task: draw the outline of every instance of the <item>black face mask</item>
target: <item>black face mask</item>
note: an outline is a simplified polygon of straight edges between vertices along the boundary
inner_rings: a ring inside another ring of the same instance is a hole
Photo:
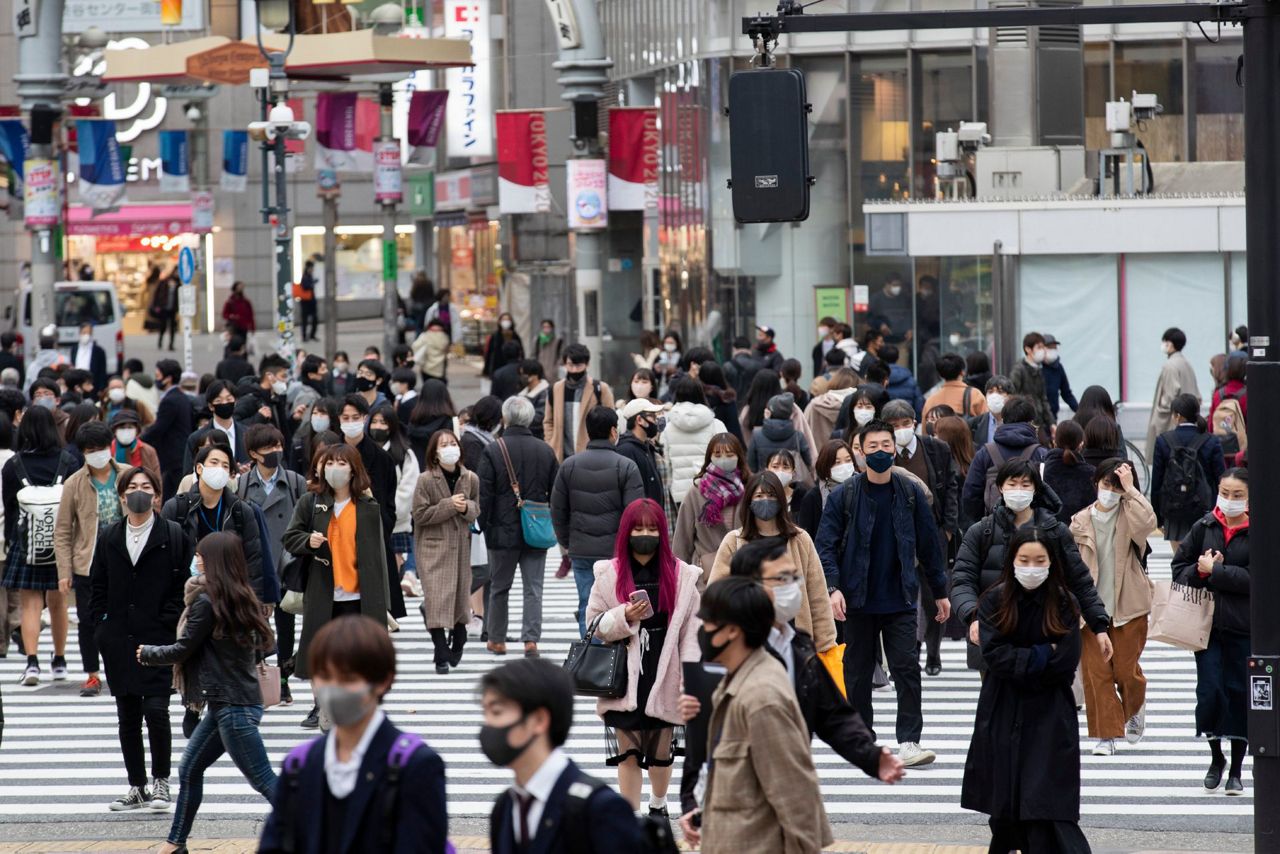
[[[636,553],[642,555],[650,555],[656,553],[660,544],[660,537],[657,535],[636,535],[632,534],[630,538],[630,545],[632,550]]]
[[[534,741],[537,736],[532,736],[522,745],[518,747],[513,747],[509,744],[508,737],[511,730],[523,723],[524,717],[519,720],[507,726],[482,725],[479,735],[479,740],[482,752],[495,765],[501,767],[508,767],[520,757]]]
[[[574,385],[581,384],[585,379],[587,371],[584,370],[580,371],[566,372],[565,378],[567,383]]]
[[[697,631],[698,641],[704,662],[713,662],[731,645],[732,641],[716,645],[712,640],[714,635],[724,627],[720,626],[709,633],[704,627],[699,627]]]
[[[376,385],[376,381],[362,376],[358,376],[355,378],[354,387],[357,392],[364,392],[373,389]]]
[[[125,494],[125,502],[128,510],[133,513],[140,514],[152,509],[154,498],[153,494],[138,490]]]
[[[211,409],[214,415],[223,420],[231,418],[234,412],[236,406],[235,402],[226,402],[222,403],[216,403],[211,405]]]
[[[368,431],[370,438],[376,443],[381,444],[389,440],[390,434],[390,430],[387,428],[375,428],[371,427]]]
[[[261,454],[262,458],[262,466],[269,469],[275,469],[279,466],[282,455],[280,451],[265,452]]]
[[[651,439],[656,437],[659,432],[658,426],[656,423],[650,422],[642,425],[646,436]]]

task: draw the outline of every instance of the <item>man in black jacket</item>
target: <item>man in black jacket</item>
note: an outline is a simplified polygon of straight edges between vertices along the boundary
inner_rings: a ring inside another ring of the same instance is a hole
[[[657,417],[664,407],[645,398],[637,398],[627,403],[622,412],[627,432],[619,437],[616,449],[619,454],[633,461],[638,468],[646,497],[653,500],[661,507],[666,507],[663,484],[659,473],[653,441],[658,434]]]
[[[518,393],[523,385],[520,376],[521,357],[523,348],[518,341],[513,340],[505,342],[502,346],[501,351],[504,364],[493,372],[491,379],[491,394],[502,401]]]
[[[143,441],[155,448],[161,470],[164,499],[172,498],[184,473],[183,464],[186,442],[193,428],[194,415],[191,401],[178,386],[182,371],[180,364],[174,359],[162,359],[156,363],[155,375],[156,387],[162,391],[155,419],[142,436]]]
[[[564,461],[558,470],[551,498],[552,520],[560,548],[569,555],[578,594],[577,618],[580,634],[585,634],[585,610],[594,579],[595,561],[613,557],[615,542],[622,514],[628,504],[645,497],[639,471],[634,462],[617,453],[618,417],[616,411],[607,406],[596,406],[587,413],[585,424],[589,441],[585,449]]]
[[[271,424],[281,431],[286,443],[290,441],[293,433],[292,425],[288,417],[286,393],[288,388],[289,362],[276,353],[267,353],[260,362],[257,383],[246,393],[240,397],[234,411],[234,418],[249,425],[264,423]]]
[[[233,413],[238,405],[231,384],[223,380],[214,380],[205,391],[205,399],[212,415],[208,425],[192,434],[186,444],[186,451],[183,462],[183,473],[190,471],[197,451],[202,445],[207,434],[214,430],[220,430],[227,435],[235,457],[234,462],[239,470],[247,468],[250,462],[245,441],[248,425],[233,418]]]
[[[506,654],[509,593],[518,565],[522,576],[523,600],[521,636],[527,656],[536,655],[541,632],[542,596],[546,549],[532,548],[526,543],[512,481],[517,482],[522,498],[535,502],[548,502],[555,482],[558,465],[551,447],[532,434],[530,428],[535,414],[533,405],[526,397],[509,397],[501,407],[505,425],[502,438],[484,447],[478,467],[480,514],[478,520],[489,553],[490,587],[485,613],[485,627],[488,633],[488,650],[496,654]]]
[[[730,360],[724,363],[723,367],[726,378],[735,392],[739,400],[745,400],[754,376],[764,365],[762,360],[758,358],[752,349],[750,341],[744,336],[735,337],[732,344],[733,350]]]

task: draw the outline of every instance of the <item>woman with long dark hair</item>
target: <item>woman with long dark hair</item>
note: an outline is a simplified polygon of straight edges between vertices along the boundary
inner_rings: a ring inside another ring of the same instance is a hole
[[[1076,513],[1096,501],[1094,481],[1095,466],[1083,460],[1081,456],[1084,432],[1076,422],[1068,420],[1057,425],[1054,437],[1054,447],[1044,461],[1042,475],[1045,483],[1054,490],[1061,503],[1056,516],[1061,523],[1069,525]]]
[[[724,424],[727,431],[734,434],[741,442],[741,425],[738,415],[737,393],[728,382],[722,366],[714,361],[706,361],[699,366],[698,379],[702,384],[707,404],[719,420]]]
[[[675,755],[674,727],[684,722],[679,712],[683,662],[702,660],[697,635],[702,622],[698,619],[700,569],[676,559],[668,540],[668,525],[661,507],[649,498],[632,501],[621,517],[613,558],[595,562],[595,577],[586,611],[588,626],[599,620],[596,635],[608,642],[627,640],[627,694],[619,699],[599,699],[596,710],[606,724],[608,764],[618,767],[620,791],[635,810],[640,808],[642,774],[647,770],[651,787],[649,814],[667,817],[666,797]]]
[[[742,498],[750,473],[746,466],[746,453],[737,437],[730,433],[724,432],[711,437],[706,447],[704,460],[678,512],[672,548],[677,557],[702,569],[704,577],[701,583],[705,588],[705,576],[710,570],[723,537],[733,528],[738,505]]]
[[[341,407],[338,399],[331,397],[324,397],[315,402],[292,437],[289,468],[307,478],[310,462],[315,452],[315,438],[317,434],[332,430],[338,430]]]
[[[1157,436],[1154,447],[1151,489],[1152,504],[1165,537],[1176,551],[1180,542],[1199,519],[1213,508],[1213,495],[1218,491],[1218,482],[1226,469],[1221,441],[1208,429],[1207,421],[1200,415],[1200,403],[1196,396],[1183,393],[1174,398],[1170,405],[1173,429]],[[1166,480],[1170,480],[1170,464],[1177,449],[1191,448],[1208,488],[1198,495],[1185,483],[1173,483],[1166,489]]]
[[[763,425],[766,409],[771,398],[781,393],[782,387],[779,373],[767,368],[761,368],[754,376],[748,391],[745,403],[740,412],[740,420],[743,436],[750,437],[755,428]]]
[[[370,413],[369,437],[391,456],[397,476],[395,499],[396,516],[391,539],[392,550],[396,557],[402,580],[401,587],[406,596],[422,596],[421,588],[418,583],[413,543],[411,512],[415,487],[422,469],[403,432],[394,404],[388,401],[373,408]]]
[[[522,360],[524,352],[523,343],[519,335],[515,330],[513,317],[510,312],[503,312],[499,316],[497,329],[491,333],[486,342],[483,357],[482,377],[492,378],[494,372],[504,366],[510,361],[503,352],[504,346],[507,342],[513,341],[520,346],[521,351],[514,361]]]
[[[991,851],[1089,852],[1090,847],[1079,827],[1080,775],[1079,724],[1071,685],[1081,657],[1080,610],[1068,587],[1066,558],[1058,541],[1035,526],[1016,531],[1005,553],[1000,579],[982,598],[978,614],[981,649],[988,673],[980,692],[974,730],[966,762],[961,801],[963,807],[990,815]]]
[[[207,712],[190,736],[179,766],[179,794],[168,840],[161,850],[162,854],[186,853],[186,841],[202,800],[204,773],[224,752],[228,753],[248,782],[262,797],[270,799],[277,781],[259,731],[264,708],[257,675],[257,664],[275,646],[271,629],[249,580],[242,541],[234,533],[218,531],[204,537],[195,547],[194,575],[186,584],[199,590],[184,615],[185,625],[175,644],[137,646],[137,660],[147,666],[183,665],[185,690],[207,704]]]
[[[1104,387],[1097,385],[1091,385],[1084,390],[1079,399],[1079,405],[1072,419],[1082,427],[1086,428],[1092,419],[1100,415],[1105,416],[1113,420],[1117,420],[1117,410],[1109,393]]]
[[[426,378],[419,389],[416,403],[411,413],[406,431],[410,447],[414,453],[421,471],[424,465],[427,444],[435,431],[442,429],[452,429],[454,419],[457,413],[447,385],[439,379]]]

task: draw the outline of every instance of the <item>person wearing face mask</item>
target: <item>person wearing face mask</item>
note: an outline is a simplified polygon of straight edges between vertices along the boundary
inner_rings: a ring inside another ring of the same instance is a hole
[[[188,468],[183,465],[187,439],[192,432],[194,421],[194,411],[190,400],[178,386],[182,371],[180,363],[172,359],[163,359],[156,363],[155,384],[162,394],[157,407],[155,420],[142,436],[142,440],[156,449],[164,485],[164,495],[166,499],[175,494],[179,482]]]
[[[661,475],[655,444],[659,436],[659,418],[664,409],[662,405],[642,397],[630,401],[622,409],[620,415],[626,429],[625,433],[620,434],[616,448],[617,452],[635,463],[641,475],[645,496],[664,508],[666,504],[666,492]]]
[[[804,434],[795,427],[792,416],[796,409],[794,398],[789,392],[772,396],[768,403],[763,423],[753,430],[749,443],[747,464],[752,471],[763,470],[770,455],[779,450],[789,450],[795,454],[797,463],[797,478],[802,482],[808,483],[811,479],[813,460],[812,446]]]
[[[387,570],[386,544],[383,532],[384,517],[376,501],[369,495],[370,477],[358,451],[345,443],[325,448],[316,455],[306,494],[299,500],[282,540],[286,550],[305,562],[303,625],[295,660],[295,675],[305,679],[311,677],[308,654],[311,642],[317,632],[332,619],[349,614],[363,614],[385,625],[390,599],[390,585]],[[312,730],[320,725],[319,705],[314,706],[300,726]]]
[[[950,406],[954,412],[965,418],[970,418],[984,415],[988,409],[985,396],[981,390],[970,385],[966,380],[966,360],[956,353],[948,352],[939,356],[934,363],[935,369],[942,381],[941,385],[925,400],[923,409],[925,413],[940,405]]]
[[[1175,427],[1172,403],[1179,395],[1188,394],[1199,400],[1200,396],[1194,368],[1182,352],[1187,344],[1187,338],[1183,331],[1175,327],[1168,329],[1163,333],[1160,346],[1165,357],[1156,385],[1147,433],[1146,455],[1149,460],[1155,456],[1157,438]]]
[[[143,466],[159,474],[160,468],[156,450],[139,438],[139,417],[136,411],[122,407],[107,420],[113,435],[113,439],[110,450],[115,461],[129,467]]]
[[[517,363],[524,357],[524,348],[522,340],[515,328],[513,316],[507,311],[499,315],[497,328],[486,340],[483,353],[482,377],[491,379],[497,370],[508,364]],[[514,343],[518,347],[508,348],[508,343]]]
[[[839,439],[831,439],[822,448],[817,457],[815,468],[817,483],[816,487],[806,492],[795,515],[796,524],[808,533],[811,538],[816,538],[823,510],[832,492],[856,473],[854,459],[849,446]]]
[[[1135,484],[1131,465],[1115,458],[1102,464],[1095,473],[1096,502],[1075,514],[1069,527],[1084,562],[1089,568],[1106,610],[1112,617],[1108,631],[1114,652],[1111,661],[1104,661],[1093,644],[1084,643],[1081,664],[1089,736],[1098,740],[1093,755],[1113,755],[1120,738],[1134,745],[1142,739],[1145,727],[1146,678],[1138,661],[1146,645],[1153,587],[1144,564],[1148,548],[1147,538],[1156,530],[1155,512]]]
[[[509,340],[501,345],[501,354],[505,363],[494,370],[491,379],[490,393],[500,400],[504,400],[520,391],[522,384],[520,378],[520,367],[523,361],[523,348],[517,341]]]
[[[421,581],[423,602],[420,608],[433,644],[435,669],[438,674],[446,674],[460,663],[467,638],[471,578],[469,525],[479,517],[479,482],[476,473],[463,466],[461,446],[452,431],[442,429],[433,436],[428,446],[426,468],[417,478],[412,497],[413,544],[417,573]]]
[[[453,429],[453,422],[457,412],[447,385],[439,379],[427,378],[422,384],[413,409],[407,422],[406,435],[421,468],[425,466],[425,456],[426,448],[431,436],[439,429]],[[336,430],[339,423],[338,418],[334,418],[333,425]]]
[[[250,461],[244,437],[251,423],[236,419],[233,414],[237,411],[237,401],[232,386],[227,381],[215,380],[206,388],[205,399],[212,417],[208,425],[197,431],[189,437],[183,463],[184,469],[190,471],[197,451],[204,443],[204,439],[211,431],[218,430],[225,434],[232,449],[237,470],[247,469]]]
[[[734,576],[710,584],[701,598],[699,639],[704,661],[719,664],[727,671],[712,695],[708,750],[713,767],[708,777],[700,808],[681,817],[680,824],[686,840],[706,854],[736,854],[743,851],[816,852],[833,842],[811,754],[807,725],[785,667],[767,645],[776,617],[775,603],[756,581]]]
[[[1077,714],[1070,684],[1081,659],[1080,611],[1068,585],[1065,559],[1059,542],[1035,527],[1019,531],[1010,542],[997,585],[983,599],[978,613],[982,654],[988,672],[982,686],[963,777],[961,807],[989,815],[992,851],[1052,851],[1067,854],[1087,854],[1091,848],[1079,826],[1081,782]]]
[[[110,418],[123,409],[130,409],[137,413],[137,403],[129,399],[126,393],[124,380],[117,376],[113,376],[107,382],[107,386],[103,393],[99,404],[102,420],[110,423]]]
[[[544,377],[558,376],[562,361],[562,353],[564,346],[564,338],[558,335],[554,321],[545,317],[541,322],[539,332],[535,344],[534,358],[542,365]]]
[[[1206,420],[1200,415],[1199,399],[1190,394],[1182,394],[1170,403],[1173,428],[1156,438],[1152,464],[1151,487],[1152,502],[1165,537],[1175,549],[1198,520],[1212,508],[1214,491],[1226,468],[1221,440],[1209,430]]]
[[[967,419],[975,447],[981,447],[993,439],[995,432],[1004,422],[1004,408],[1011,396],[1011,380],[1001,375],[989,376],[984,385],[987,410],[984,414],[973,416]]]
[[[697,640],[700,569],[678,560],[671,550],[667,535],[668,525],[660,504],[646,498],[630,503],[619,522],[613,558],[597,561],[585,619],[595,630],[595,636],[606,642],[627,641],[627,675],[625,696],[597,701],[597,713],[606,725],[606,764],[618,768],[619,789],[633,809],[640,810],[642,775],[647,771],[650,783],[649,816],[668,817],[666,799],[676,747],[673,728],[683,722],[678,709],[683,662],[696,662],[701,657]]]
[[[1041,365],[1045,386],[1046,397],[1055,423],[1060,410],[1060,401],[1068,406],[1074,414],[1078,409],[1079,403],[1073,393],[1064,367],[1060,359],[1060,342],[1051,334],[1045,334],[1045,358]]]
[[[573,343],[564,348],[564,378],[551,385],[549,416],[546,422],[545,438],[556,454],[557,462],[562,462],[585,449],[589,440],[585,426],[587,413],[598,406],[614,407],[614,395],[609,385],[589,376],[590,351],[583,344]]]
[[[207,712],[190,734],[179,767],[179,792],[167,841],[159,850],[163,854],[186,854],[186,842],[202,800],[205,771],[226,752],[249,783],[264,798],[270,799],[277,783],[259,729],[264,709],[257,668],[258,661],[275,646],[272,632],[248,578],[241,541],[234,533],[216,532],[197,544],[192,565],[195,575],[186,582],[191,595],[176,642],[161,644],[134,643],[138,662],[152,668],[175,666],[183,670],[184,700],[205,704]]]
[[[87,371],[91,374],[95,390],[100,392],[107,387],[106,351],[93,339],[93,324],[87,322],[80,325],[78,339],[71,352],[71,364],[77,369]]]
[[[1042,444],[1034,422],[1036,411],[1034,404],[1025,397],[1015,396],[1002,409],[1003,422],[992,435],[992,439],[978,448],[962,487],[960,499],[965,514],[972,518],[981,518],[991,512],[999,499],[999,491],[996,485],[996,474],[1007,460],[1023,460],[1036,463],[1044,462],[1049,452]]]
[[[417,576],[413,541],[411,516],[415,490],[419,475],[427,466],[420,465],[402,430],[393,404],[386,402],[371,410],[368,437],[390,455],[394,468],[396,483],[394,495],[395,513],[390,545],[398,570],[398,582],[404,596],[422,596]]]
[[[1056,421],[1047,397],[1044,369],[1047,351],[1045,336],[1037,332],[1029,332],[1024,337],[1022,342],[1024,357],[1011,371],[1009,375],[1011,393],[1027,398],[1032,403],[1035,409],[1034,423],[1047,439]]]
[[[652,364],[652,369],[660,384],[660,390],[664,391],[678,373],[682,348],[679,336],[674,330],[669,330],[663,338],[660,351]]]
[[[286,757],[257,850],[266,854],[318,854],[371,850],[441,854],[448,850],[445,768],[441,757],[418,736],[396,727],[380,707],[396,679],[396,651],[384,628],[372,619],[354,616],[335,619],[318,632],[310,652],[314,690],[334,727],[327,734],[295,747]]]
[[[295,432],[289,445],[289,454],[287,458],[287,465],[289,469],[302,475],[305,479],[309,471],[311,459],[314,453],[314,440],[317,435],[331,430],[337,431],[340,418],[340,404],[338,399],[325,397],[314,402],[303,416],[301,424]]]
[[[731,562],[736,552],[747,544],[763,538],[780,537],[787,543],[789,557],[799,574],[804,598],[795,616],[796,625],[813,638],[818,652],[826,652],[836,645],[836,631],[823,568],[812,540],[806,532],[794,524],[785,499],[785,490],[774,472],[764,471],[752,476],[746,485],[745,498],[739,509],[739,526],[726,534],[715,556],[714,563],[707,580],[708,585],[729,575]]]
[[[783,485],[785,494],[785,502],[794,519],[798,513],[803,501],[812,487],[800,482],[796,478],[796,457],[791,451],[781,450],[771,453],[766,461],[765,470],[773,472]]]
[[[897,344],[910,341],[912,337],[913,302],[911,293],[904,285],[903,277],[896,271],[891,271],[886,276],[882,287],[871,294],[867,319],[868,328],[881,336],[884,342]],[[873,352],[865,343],[863,349]]]
[[[142,468],[115,468],[111,461],[111,495],[114,517],[94,539],[84,557],[86,585],[76,584],[79,616],[83,632],[90,632],[94,661],[100,649],[118,719],[119,739],[129,786],[127,794],[110,804],[110,811],[127,811],[142,808],[166,809],[170,807],[171,739],[170,702],[172,675],[168,669],[143,667],[134,654],[138,643],[157,644],[172,643],[177,631],[192,559],[192,547],[179,526],[160,517],[154,508],[161,484],[154,473]],[[150,745],[151,775],[147,775],[142,731],[145,720]],[[74,485],[80,493],[84,481]],[[98,521],[107,515],[99,510]]]
[[[680,560],[701,567],[700,589],[705,586],[717,552],[726,534],[734,528],[739,505],[745,492],[745,483],[751,474],[745,465],[746,454],[738,438],[725,431],[711,437],[707,445],[702,465],[693,479],[692,485],[678,511],[672,547],[674,553]]]
[[[979,633],[977,621],[980,600],[999,579],[1008,544],[1017,532],[1026,528],[1035,528],[1054,541],[1064,556],[1064,575],[1089,629],[1095,635],[1099,657],[1109,662],[1113,651],[1108,629],[1111,617],[1080,554],[1069,528],[1057,519],[1060,500],[1041,478],[1038,464],[1023,460],[1009,460],[998,469],[994,482],[1001,498],[992,512],[971,526],[965,533],[952,569],[951,595],[958,618],[969,627],[968,661],[971,669],[983,669],[983,659],[977,646]]]
[[[232,461],[226,448],[211,444],[200,449],[195,458],[195,485],[190,491],[178,494],[164,503],[162,513],[165,518],[178,523],[192,542],[197,544],[212,532],[229,531],[238,535],[243,545],[251,585],[262,603],[272,603],[274,594],[269,581],[264,579],[261,535],[254,508],[237,497],[231,482]]]
[[[1196,734],[1207,739],[1213,760],[1202,784],[1207,792],[1217,791],[1226,772],[1225,795],[1243,796],[1242,766],[1247,747],[1250,689],[1248,661],[1250,650],[1251,615],[1250,610],[1249,481],[1247,468],[1227,469],[1218,484],[1216,505],[1194,524],[1181,543],[1171,563],[1174,582],[1213,593],[1214,603],[1212,627],[1206,648],[1195,653],[1197,674],[1195,721]],[[1230,742],[1230,766],[1222,749],[1223,738]]]
[[[521,385],[517,395],[527,400],[532,404],[535,413],[533,421],[530,426],[533,435],[540,439],[545,439],[544,417],[546,405],[551,385],[547,381],[544,367],[538,359],[526,359],[519,363],[519,374]]]
[[[700,382],[692,377],[685,376],[678,379],[672,387],[674,402],[666,417],[666,425],[658,440],[672,469],[671,496],[677,505],[683,502],[693,483],[694,476],[704,459],[706,447],[713,436],[728,430],[707,403],[707,398]]]
[[[117,488],[117,475],[128,468],[112,459],[110,448],[112,437],[110,429],[100,421],[89,421],[77,430],[75,441],[86,461],[85,466],[66,479],[54,528],[54,553],[58,571],[59,591],[65,595],[74,589],[78,603],[89,603],[91,596],[89,570],[98,536],[123,514]],[[90,608],[84,607],[78,614],[77,638],[86,678],[81,688],[81,696],[97,696],[102,689],[99,674],[99,651],[93,637],[95,625]]]
[[[817,334],[817,341],[811,353],[814,377],[820,376],[827,371],[826,355],[835,347],[836,342],[833,336],[833,332],[838,323],[832,316],[826,316],[818,321]]]
[[[840,438],[847,441],[858,433],[864,425],[879,417],[880,410],[890,399],[885,388],[877,383],[864,383],[857,387],[853,393],[844,399],[831,434],[831,438]]]
[[[859,377],[852,368],[842,367],[832,373],[825,391],[813,397],[805,411],[805,415],[815,442],[815,447],[822,448],[834,434],[845,401],[856,393]]]
[[[513,771],[513,784],[499,795],[492,811],[489,826],[490,850],[495,854],[520,854],[531,851],[558,852],[574,850],[592,854],[641,854],[641,840],[636,817],[630,805],[607,784],[582,772],[563,750],[573,721],[574,684],[564,668],[545,660],[524,659],[487,671],[478,682],[484,721],[479,734],[480,750],[493,765]]]

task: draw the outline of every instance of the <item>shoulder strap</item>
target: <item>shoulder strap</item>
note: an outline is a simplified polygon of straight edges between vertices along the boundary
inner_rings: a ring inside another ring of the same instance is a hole
[[[518,507],[523,504],[519,483],[504,439],[498,439],[496,442],[505,463],[511,486]]]
[[[292,854],[297,851],[296,821],[297,815],[296,805],[300,786],[299,780],[311,747],[326,736],[319,736],[296,746],[287,754],[282,764],[283,780],[286,786],[287,793],[280,803],[281,819],[280,823],[281,839],[281,850],[288,854]]]
[[[992,467],[997,468],[1006,461],[1004,456],[998,445],[995,441],[988,441],[985,446],[992,463]]]
[[[17,451],[13,456],[15,467],[15,472],[23,486],[31,486],[31,484],[24,465],[22,461],[22,453]]]
[[[60,484],[64,476],[64,468],[66,457],[65,453],[59,453],[58,462],[55,471],[55,476],[52,485],[56,485]]]
[[[602,405],[601,390],[601,384],[599,380],[593,378],[593,390],[595,397],[595,401],[596,405]]]
[[[387,754],[387,772],[381,798],[381,833],[382,851],[392,851],[395,847],[395,812],[400,781],[400,773],[407,765],[413,754],[424,745],[424,739],[413,733],[401,732],[394,741]]]
[[[963,416],[968,417],[971,413],[971,399],[973,388],[972,386],[966,385],[962,399]]]
[[[571,783],[567,788],[564,808],[561,823],[564,833],[567,854],[594,854],[587,831],[589,821],[587,816],[590,798],[599,790],[607,786],[604,782],[585,774],[580,774],[579,779]]]
[[[1209,439],[1211,434],[1209,432],[1205,432],[1197,435],[1197,436],[1187,447],[1197,455],[1204,444],[1206,444]]]

